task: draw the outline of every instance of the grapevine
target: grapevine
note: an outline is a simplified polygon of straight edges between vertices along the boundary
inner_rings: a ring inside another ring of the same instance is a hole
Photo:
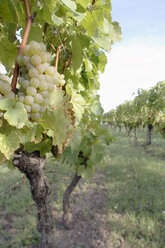
[[[41,233],[41,247],[54,247],[53,232],[53,220],[47,198],[49,190],[43,172],[46,155],[51,152],[62,161],[66,161],[71,164],[76,176],[80,178],[86,175],[94,175],[95,165],[101,161],[104,153],[105,145],[112,141],[112,138],[101,123],[102,110],[97,93],[99,86],[99,72],[103,72],[107,61],[105,51],[110,51],[113,43],[121,40],[121,30],[117,22],[112,22],[110,1],[75,1],[71,0],[53,1],[51,5],[43,1],[15,1],[9,0],[6,5],[4,0],[0,2],[1,15],[0,26],[0,60],[7,70],[7,75],[1,75],[0,80],[0,152],[1,164],[5,159],[13,162],[20,172],[25,174],[30,183],[32,196],[37,205],[38,211],[38,226]]]

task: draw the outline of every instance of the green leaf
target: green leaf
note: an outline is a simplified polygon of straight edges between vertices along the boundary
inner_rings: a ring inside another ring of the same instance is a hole
[[[9,41],[6,37],[5,37],[0,40],[0,60],[4,66],[11,67],[15,64],[15,60],[17,55],[17,50],[16,46]]]
[[[62,4],[65,4],[71,11],[75,11],[77,7],[76,3],[74,1],[68,0],[62,0],[60,1],[64,3]]]
[[[53,138],[53,143],[54,145],[58,145],[61,150],[62,148],[62,146],[65,141],[67,137],[67,127],[68,127],[70,123],[70,118],[69,120],[65,113],[65,108],[61,107],[59,107],[59,108],[53,111],[49,111],[45,112],[42,118],[43,123],[42,121],[41,125],[46,129],[47,129],[47,135]]]
[[[89,36],[94,36],[95,33],[97,28],[96,22],[93,17],[88,11],[86,14],[86,17],[83,19],[82,24],[84,27],[86,31]]]
[[[42,26],[37,26],[33,24],[31,27],[30,32],[28,39],[28,41],[30,41],[34,40],[38,42],[42,42],[43,41],[42,36]]]
[[[91,4],[91,1],[89,0],[76,0],[77,4],[79,4],[85,8],[90,4]]]
[[[79,69],[82,63],[83,57],[83,53],[81,44],[79,40],[79,39],[74,38],[72,41],[72,64],[73,68],[75,71]]]
[[[3,153],[7,159],[10,159],[14,152],[19,146],[19,136],[17,132],[15,131],[11,131],[8,135],[6,134],[0,134],[0,149],[1,153]]]
[[[5,156],[0,152],[0,165],[4,163],[6,160]]]
[[[40,156],[45,156],[46,153],[51,151],[51,139],[45,139],[47,140],[43,140],[42,142],[36,144],[31,142],[28,142],[24,144],[24,149],[29,152],[31,153],[32,152],[37,150],[40,151]]]
[[[0,2],[0,6],[1,14],[0,12],[1,19],[5,20],[12,23],[18,24],[23,27],[24,27],[26,19],[25,16],[26,16],[25,12],[24,3],[18,0],[12,1],[14,0],[1,0]]]
[[[59,26],[59,25],[63,24],[64,20],[63,22],[63,19],[55,15],[53,11],[52,13],[48,10],[50,9],[44,8],[43,8],[40,13],[40,15],[44,20],[46,22],[51,25]]]
[[[73,11],[72,13],[73,15],[73,19],[79,22],[80,22],[85,18],[86,14],[85,13],[81,13]]]
[[[62,90],[54,90],[50,95],[50,106],[55,109],[56,108],[63,105],[65,102],[64,94],[66,93]]]
[[[73,104],[73,109],[75,113],[76,118],[79,122],[82,117],[82,115],[84,112],[85,101],[83,97],[79,94],[74,94],[71,99],[71,103]]]
[[[18,128],[22,128],[28,120],[27,113],[25,109],[23,104],[19,102],[15,102],[15,101],[16,100],[8,98],[10,99],[6,99],[0,100],[0,109],[2,110],[6,110],[6,114],[5,112],[4,117],[8,122],[9,124]]]
[[[98,66],[98,68],[101,72],[102,74],[104,72],[106,64],[107,64],[107,59],[106,55],[102,52],[101,53],[98,57],[99,61]]]
[[[111,49],[111,37],[110,36],[106,36],[106,37],[95,38],[95,37],[92,38],[98,46],[102,48],[107,51],[110,51]]]
[[[42,141],[43,137],[43,128],[40,124],[33,122],[27,122],[25,127],[22,128],[19,136],[20,138],[20,143],[23,144],[28,142],[32,142],[37,143],[41,141]]]

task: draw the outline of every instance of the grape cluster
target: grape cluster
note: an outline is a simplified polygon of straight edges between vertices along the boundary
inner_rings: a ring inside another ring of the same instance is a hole
[[[57,71],[55,67],[50,65],[51,58],[51,54],[46,51],[46,47],[43,43],[39,43],[35,41],[32,41],[24,47],[22,54],[18,55],[17,60],[20,68],[19,73],[20,71],[18,82],[20,86],[17,96],[17,100],[23,103],[27,111],[29,118],[33,120],[38,120],[43,114],[46,110],[46,108],[49,104],[50,94],[57,88],[61,85],[65,85],[64,75],[60,75]]]
[[[15,98],[15,96],[14,92],[11,91],[11,84],[10,80],[11,82],[10,78],[6,75],[2,74],[0,74],[0,100],[4,99],[5,98]],[[2,121],[3,116],[3,112],[1,110],[0,113],[0,127],[2,127],[3,123],[3,119]]]

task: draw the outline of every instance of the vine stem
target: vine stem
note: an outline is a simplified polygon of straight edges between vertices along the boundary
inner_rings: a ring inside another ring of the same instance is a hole
[[[18,50],[18,55],[22,53],[22,50],[25,45],[26,45],[30,31],[31,26],[32,22],[32,19],[30,13],[29,5],[28,0],[24,0],[25,9],[26,13],[26,25],[22,41]],[[17,62],[15,64],[14,74],[13,72],[13,77],[11,85],[12,91],[14,92],[16,91],[16,87],[17,81],[19,70],[19,66]]]
[[[58,63],[59,55],[61,47],[61,46],[60,44],[57,48],[55,62],[55,66],[56,70],[58,67]]]
[[[62,73],[63,75],[65,71],[67,67],[67,66],[71,64],[72,54],[73,53],[70,53],[69,58],[65,63],[63,69]]]

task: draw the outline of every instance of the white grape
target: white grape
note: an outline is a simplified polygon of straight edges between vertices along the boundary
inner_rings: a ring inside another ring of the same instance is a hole
[[[45,75],[45,79],[48,83],[52,83],[53,85],[54,81],[53,78],[49,75]]]
[[[7,83],[3,83],[3,81],[0,86],[0,92],[4,95],[6,95],[10,93],[11,89],[11,85]]]
[[[29,95],[34,96],[37,92],[36,88],[32,87],[28,87],[26,90],[27,95]]]
[[[48,89],[48,83],[47,83],[44,81],[40,81],[39,88],[41,91],[44,91]]]
[[[50,95],[48,91],[40,91],[40,95],[41,94],[43,98],[49,98]]]
[[[50,93],[54,91],[54,87],[55,88],[53,84],[50,83],[48,89],[48,90]]]
[[[25,93],[21,91],[19,91],[17,95],[19,96],[17,97],[24,96],[25,96]]]
[[[40,112],[40,105],[36,103],[33,103],[31,106],[31,111],[35,113],[38,112]]]
[[[51,76],[52,77],[57,73],[55,69],[55,67],[51,66],[49,67],[45,70],[45,74],[47,74]]]
[[[30,45],[25,45],[22,51],[23,55],[31,56],[30,47]]]
[[[36,68],[29,62],[26,66],[26,69],[29,70],[32,68]]]
[[[26,65],[29,63],[30,59],[30,57],[26,55],[24,56],[23,57],[23,64]]]
[[[0,73],[0,80],[5,81],[3,82],[8,82],[10,84],[11,81],[9,77],[6,75]]]
[[[24,105],[26,109],[26,110],[29,114],[31,111],[31,106],[27,105]]]
[[[42,104],[42,106],[48,106],[49,104],[49,99],[45,98],[44,97]]]
[[[47,52],[41,52],[40,56],[41,58],[42,63],[44,63],[48,62],[48,64],[51,60],[51,54]]]
[[[36,55],[33,55],[30,60],[31,64],[35,66],[40,65],[41,64],[41,60],[40,56]]]
[[[24,102],[24,98],[26,97],[22,96],[19,96],[18,98],[19,102],[25,103]]]
[[[38,93],[34,95],[34,97],[35,103],[40,104],[43,102],[43,96],[40,94]]]
[[[44,67],[44,72],[50,65],[48,63],[44,63],[42,64]]]
[[[28,75],[30,76],[28,77],[34,78],[32,77],[37,77],[39,75],[38,71],[34,68],[30,68],[32,69],[29,69]]]
[[[24,99],[24,103],[27,105],[32,105],[34,102],[34,97],[32,96],[26,95]]]
[[[38,88],[38,87],[40,83],[39,79],[37,78],[31,78],[30,81],[30,86],[35,87],[33,88]]]
[[[36,67],[36,68],[39,73],[39,74],[43,74],[45,70],[45,68],[43,64],[38,64]]]
[[[41,74],[40,74],[36,77],[40,80],[38,81],[45,81],[45,75]]]
[[[46,111],[46,107],[44,106],[40,106],[40,112],[43,113]]]
[[[27,73],[27,70],[25,66],[21,66],[23,67],[20,67],[19,71],[22,73]]]
[[[20,53],[17,57],[17,62],[19,66],[23,66],[24,65],[23,62],[23,55],[21,54]]]
[[[46,52],[46,47],[43,43],[39,43],[41,50],[41,52]]]
[[[31,113],[30,116],[32,120],[37,120],[41,117],[40,113]]]
[[[15,99],[15,93],[11,91],[7,94],[3,96],[6,98],[10,98]]]
[[[33,55],[40,55],[41,51],[41,49],[40,45],[36,42],[31,43],[30,41],[29,45],[30,43],[30,51],[32,54]]]
[[[28,80],[24,80],[21,84],[21,86],[24,87],[22,88],[26,90],[29,86],[29,81]]]

